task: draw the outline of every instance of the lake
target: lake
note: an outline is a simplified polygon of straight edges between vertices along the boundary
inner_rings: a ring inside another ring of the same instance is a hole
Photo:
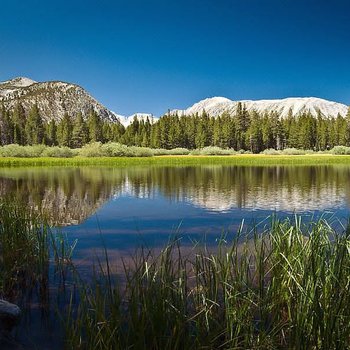
[[[132,167],[128,168],[64,167],[0,168],[0,193],[2,197],[9,197],[45,213],[48,217],[51,225],[59,227],[72,239],[78,239],[78,244],[75,252],[77,257],[83,257],[101,246],[101,236],[109,250],[113,250],[122,254],[133,251],[139,244],[145,244],[151,248],[162,247],[168,240],[170,235],[177,234],[194,239],[200,239],[205,235],[209,240],[216,239],[225,231],[235,232],[243,219],[247,224],[260,221],[274,213],[284,216],[296,213],[306,215],[330,212],[341,218],[348,218],[350,203],[350,166],[339,165],[323,166],[275,166],[261,167],[239,166],[216,166],[172,167]]]
[[[350,166],[341,165],[319,166],[269,166],[264,167],[207,165],[203,166],[134,167],[126,168],[92,167],[60,167],[0,168],[0,195],[20,202],[45,214],[52,226],[61,228],[71,242],[78,240],[73,256],[82,274],[88,277],[95,257],[100,256],[102,248],[106,246],[112,261],[117,265],[132,254],[137,247],[144,246],[156,250],[162,248],[173,235],[181,236],[183,247],[189,247],[198,241],[205,241],[209,245],[214,245],[223,233],[234,234],[238,229],[243,219],[248,227],[260,222],[268,223],[267,217],[276,214],[280,217],[291,216],[295,213],[303,215],[306,220],[312,216],[324,215],[346,221],[349,215],[350,201]],[[29,338],[36,343],[51,343],[57,337],[54,326],[50,325],[50,333],[40,320],[39,311],[33,308],[28,321],[28,317],[22,322],[28,333],[23,341],[30,345]]]

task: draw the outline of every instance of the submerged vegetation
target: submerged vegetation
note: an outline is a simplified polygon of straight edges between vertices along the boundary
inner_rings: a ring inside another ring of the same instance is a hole
[[[116,269],[105,248],[105,258],[95,266],[92,280],[84,280],[79,274],[72,259],[72,249],[61,236],[53,235],[44,221],[20,206],[7,202],[1,202],[0,217],[1,294],[18,302],[19,296],[10,291],[30,290],[34,283],[22,284],[23,278],[28,281],[40,281],[47,276],[50,260],[60,271],[69,267],[75,287],[65,307],[58,308],[53,305],[62,320],[62,338],[67,349],[247,349],[265,349],[284,348],[307,349],[343,349],[350,347],[350,274],[349,229],[335,228],[322,218],[315,222],[303,223],[300,217],[284,220],[272,219],[268,225],[247,230],[242,227],[237,234],[221,236],[215,249],[199,243],[189,250],[181,246],[181,238],[174,239],[159,253],[140,248],[129,260],[125,260],[123,268]],[[64,293],[64,289],[59,289],[58,293]],[[55,297],[49,301],[55,303]]]

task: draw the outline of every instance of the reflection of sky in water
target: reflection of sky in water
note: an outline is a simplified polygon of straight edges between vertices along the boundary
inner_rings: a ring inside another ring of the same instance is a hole
[[[243,218],[248,225],[254,221],[259,222],[274,212],[282,217],[296,213],[333,211],[341,218],[347,218],[350,195],[350,166],[290,167],[281,166],[271,167],[206,166],[192,167],[141,167],[119,168],[98,167],[54,168],[0,168],[0,195],[15,198],[36,209],[42,208],[48,214],[53,225],[61,225],[70,238],[79,240],[76,250],[76,256],[90,258],[92,253],[102,247],[102,237],[108,249],[117,251],[122,255],[143,244],[151,248],[158,248],[165,245],[172,234],[176,233],[183,236],[183,244],[189,245],[192,240],[202,240],[205,235],[208,244],[214,244],[215,240],[224,232],[235,233]]]
[[[214,245],[224,232],[231,236],[236,233],[243,219],[248,229],[255,223],[269,224],[267,217],[273,214],[277,214],[281,218],[294,215],[290,212],[282,212],[269,210],[232,208],[223,212],[213,211],[194,205],[190,202],[170,200],[157,191],[152,198],[136,198],[128,195],[112,199],[106,203],[93,215],[79,225],[67,227],[63,229],[71,239],[78,239],[78,244],[75,255],[78,260],[97,255],[103,245],[102,240],[110,252],[114,250],[118,251],[117,257],[128,255],[141,245],[151,248],[160,248],[167,244],[169,237],[175,234],[181,237],[183,245],[192,245],[194,241],[201,241],[204,237],[207,245]],[[350,212],[344,207],[336,210],[336,216],[345,220]],[[318,217],[326,212],[322,211],[306,211],[302,213],[306,220],[314,215]],[[327,214],[329,218],[333,214]]]

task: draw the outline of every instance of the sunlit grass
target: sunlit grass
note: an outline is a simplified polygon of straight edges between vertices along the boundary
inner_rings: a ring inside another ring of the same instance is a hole
[[[279,155],[275,156],[271,155],[243,155],[221,156],[193,156],[189,155],[179,156],[165,156],[143,157],[100,157],[86,158],[82,157],[64,158],[14,158],[8,157],[4,158],[0,158],[0,167],[17,166],[113,166],[124,167],[138,165],[151,166],[149,165],[161,166],[165,166],[179,165],[183,166],[206,165],[234,165],[245,166],[304,165],[320,165],[343,164],[350,164],[350,156],[344,155],[328,155]]]

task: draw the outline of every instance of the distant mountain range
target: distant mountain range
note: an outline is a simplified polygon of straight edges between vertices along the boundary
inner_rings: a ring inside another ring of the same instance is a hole
[[[27,112],[33,104],[37,103],[43,119],[47,121],[54,119],[57,121],[62,119],[64,114],[76,115],[78,112],[82,112],[85,118],[91,109],[95,110],[101,119],[123,124],[126,127],[131,124],[135,117],[139,120],[145,120],[148,118],[152,123],[160,119],[148,113],[136,113],[127,117],[111,111],[100,103],[85,90],[81,87],[75,84],[58,81],[39,82],[23,77],[19,77],[8,81],[0,82],[0,103],[11,110],[19,100]],[[216,117],[226,112],[233,113],[237,110],[238,101],[242,103],[249,112],[255,110],[260,113],[276,111],[282,118],[287,116],[291,110],[294,117],[304,112],[309,112],[316,117],[320,112],[323,117],[331,118],[335,117],[339,114],[345,116],[349,107],[343,104],[313,97],[276,99],[274,100],[249,100],[235,101],[222,97],[211,97],[203,100],[184,110],[176,109],[169,111],[171,115],[186,115],[201,114],[204,110],[209,116]]]
[[[349,107],[343,104],[313,97],[276,99],[270,100],[247,100],[235,101],[222,97],[215,97],[205,99],[184,110],[174,110],[169,113],[173,114],[184,115],[201,114],[204,110],[209,116],[216,117],[226,112],[234,113],[236,111],[238,103],[241,102],[249,112],[254,110],[260,113],[276,111],[282,118],[287,116],[290,110],[294,116],[296,116],[304,112],[310,112],[312,115],[317,116],[319,111],[324,117],[335,117],[339,114],[345,116]]]

